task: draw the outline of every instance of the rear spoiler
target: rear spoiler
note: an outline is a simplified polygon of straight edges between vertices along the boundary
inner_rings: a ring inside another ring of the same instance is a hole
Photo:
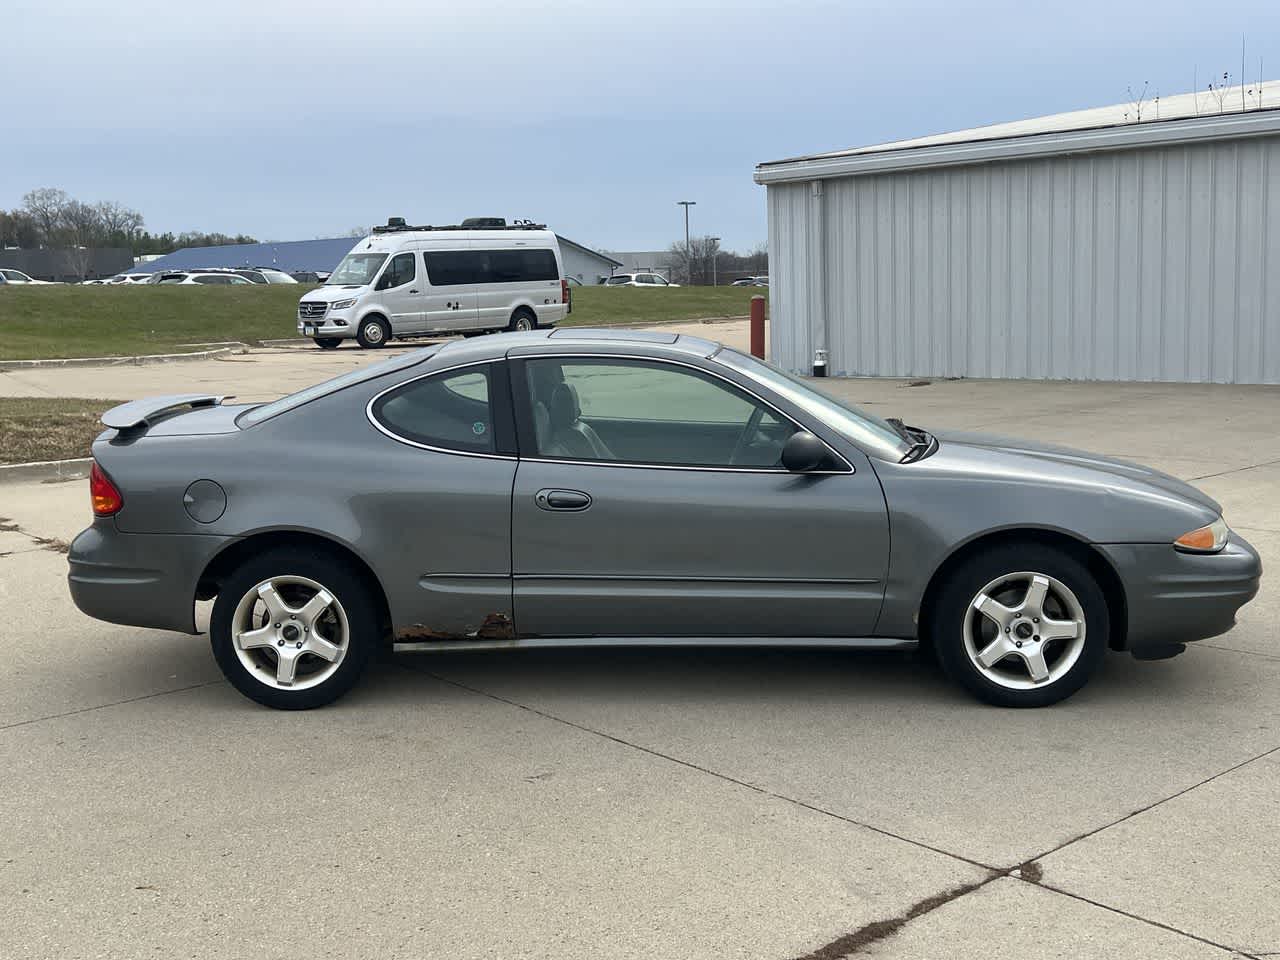
[[[224,400],[233,399],[231,395],[182,394],[178,395],[166,395],[129,402],[110,409],[102,415],[101,421],[105,427],[121,430],[132,430],[149,427],[163,417],[183,410],[220,405]]]

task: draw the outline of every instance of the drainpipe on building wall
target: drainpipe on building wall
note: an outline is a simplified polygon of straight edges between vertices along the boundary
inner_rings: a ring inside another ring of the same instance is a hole
[[[809,256],[811,293],[810,301],[816,315],[810,318],[810,331],[814,349],[812,370],[814,377],[826,377],[828,373],[828,330],[827,287],[825,272],[825,235],[823,181],[814,179],[811,183],[811,200],[812,208],[810,217],[811,231]]]

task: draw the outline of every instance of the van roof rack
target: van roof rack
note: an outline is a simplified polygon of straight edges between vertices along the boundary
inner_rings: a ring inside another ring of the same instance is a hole
[[[373,226],[372,234],[380,234],[400,232],[415,232],[473,230],[546,230],[546,224],[540,224],[527,220],[516,220],[508,224],[504,218],[478,217],[465,219],[461,224],[451,225],[407,225],[403,217],[391,217],[385,226]]]

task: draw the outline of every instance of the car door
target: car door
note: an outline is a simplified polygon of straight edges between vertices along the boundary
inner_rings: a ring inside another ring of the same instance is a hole
[[[674,361],[613,356],[562,355],[511,359],[521,455],[513,490],[512,525],[514,607],[520,635],[563,636],[856,637],[870,634],[878,617],[888,559],[887,509],[879,483],[866,461],[850,463],[833,451],[828,470],[796,475],[779,466],[781,447],[798,425],[774,407],[706,369]]]
[[[418,276],[417,255],[412,250],[394,254],[386,264],[375,285],[382,308],[391,322],[393,335],[421,332],[423,325],[423,284]]]
[[[369,404],[369,418],[387,440],[377,457],[377,492],[354,498],[352,506],[365,533],[380,544],[378,551],[385,586],[397,616],[399,640],[509,639],[512,635],[510,524],[511,487],[516,467],[514,428],[504,362],[481,362],[446,368],[406,381],[375,396]]]
[[[456,240],[451,248],[427,247],[423,253],[427,282],[425,302],[425,329],[429,332],[444,332],[477,329],[477,285],[481,262],[480,254],[469,247],[458,248]]]

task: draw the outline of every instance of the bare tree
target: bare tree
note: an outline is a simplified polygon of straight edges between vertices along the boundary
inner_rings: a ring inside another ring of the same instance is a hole
[[[715,237],[691,237],[687,246],[681,241],[674,242],[667,252],[675,276],[668,279],[687,284],[709,284],[713,273],[713,264],[720,251],[719,242]]]
[[[109,241],[120,239],[131,245],[135,237],[144,225],[144,218],[140,212],[113,201],[104,201],[94,205],[105,237]]]
[[[50,243],[58,229],[62,224],[63,212],[70,199],[64,191],[54,188],[39,188],[26,193],[23,198],[23,210],[31,216],[42,232],[42,239],[46,244]]]
[[[70,199],[63,206],[60,226],[54,235],[60,246],[65,247],[64,258],[69,272],[83,280],[88,272],[93,248],[102,245],[105,239],[103,220],[97,206]]]

